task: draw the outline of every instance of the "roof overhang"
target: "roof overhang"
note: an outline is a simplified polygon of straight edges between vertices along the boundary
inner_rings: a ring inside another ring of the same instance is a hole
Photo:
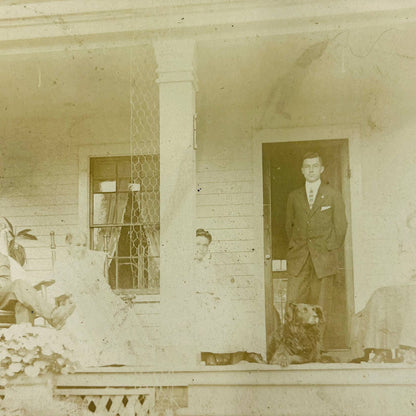
[[[31,3],[18,1],[0,7],[0,53],[6,54],[67,49],[126,46],[147,41],[156,37],[167,36],[191,37],[195,39],[240,38],[323,31],[344,30],[360,27],[390,25],[416,21],[416,3],[412,0],[367,0],[355,1],[335,0],[317,1],[293,0],[230,0],[224,1],[214,0],[170,0],[167,5],[165,0],[95,0],[86,2],[81,0],[68,0],[40,1]]]

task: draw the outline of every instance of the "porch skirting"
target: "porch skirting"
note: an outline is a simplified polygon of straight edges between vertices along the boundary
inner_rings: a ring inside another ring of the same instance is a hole
[[[310,364],[294,366],[285,369],[275,366],[241,363],[235,366],[178,368],[169,370],[152,368],[114,367],[87,369],[71,375],[58,376],[55,394],[61,395],[79,395],[95,397],[107,394],[127,394],[141,391],[156,401],[169,397],[179,416],[274,416],[303,415],[308,416],[343,415],[347,416],[416,415],[416,367],[402,364]]]

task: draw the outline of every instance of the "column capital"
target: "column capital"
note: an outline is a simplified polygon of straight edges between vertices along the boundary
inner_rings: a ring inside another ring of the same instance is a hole
[[[161,40],[153,41],[153,45],[158,66],[156,71],[158,75],[157,83],[161,84],[164,83],[191,82],[196,92],[198,89],[198,82],[196,72],[196,64],[195,59],[196,43],[194,40],[186,39],[165,39]]]

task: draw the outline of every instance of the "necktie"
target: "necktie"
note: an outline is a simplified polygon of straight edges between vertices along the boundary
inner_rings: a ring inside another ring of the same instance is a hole
[[[308,200],[310,208],[311,210],[314,202],[314,193],[313,189],[310,189],[309,192],[308,196]]]

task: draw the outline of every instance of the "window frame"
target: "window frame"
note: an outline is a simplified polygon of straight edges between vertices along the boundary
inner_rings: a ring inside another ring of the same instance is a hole
[[[130,143],[119,143],[116,144],[80,145],[78,150],[79,172],[78,197],[79,199],[79,222],[80,230],[86,233],[88,240],[88,247],[91,247],[90,234],[90,199],[91,185],[90,181],[91,173],[90,169],[91,163],[91,159],[106,157],[112,158],[119,157],[130,157]],[[159,288],[139,289],[117,289],[113,292],[121,296],[130,298],[132,302],[136,303],[143,302],[160,302],[160,284]],[[160,153],[145,153],[147,154],[158,155]]]

